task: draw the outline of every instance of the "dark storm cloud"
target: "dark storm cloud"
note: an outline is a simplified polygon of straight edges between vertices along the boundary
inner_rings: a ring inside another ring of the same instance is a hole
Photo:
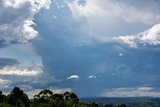
[[[33,60],[37,58],[34,55],[27,51],[30,51],[30,48],[26,46],[26,47],[19,49],[21,48],[17,45],[12,47],[11,45],[20,44],[24,43],[24,45],[29,42],[33,39],[38,36],[38,32],[32,27],[36,24],[33,22],[35,14],[39,12],[42,8],[45,9],[49,9],[49,6],[51,1],[49,0],[0,0],[0,51],[2,56],[0,57],[0,84],[1,90],[2,88],[4,92],[7,92],[12,86],[16,86],[19,85],[18,82],[22,82],[23,86],[28,87],[31,89],[30,87],[30,83],[28,81],[28,86],[25,81],[34,80],[36,76],[40,75],[40,70],[39,72],[35,70],[35,71],[31,68],[30,67],[26,67],[27,65],[27,61],[31,63],[32,63],[31,59],[28,59],[32,57],[29,57],[26,62],[25,56],[26,58],[28,52],[29,56],[30,56],[34,57]],[[5,47],[9,47],[4,49],[1,49]],[[3,56],[7,57],[5,58],[1,58]]]
[[[160,64],[157,59],[160,59],[160,54],[159,50],[152,49],[152,47],[139,49],[133,49],[119,42],[101,42],[94,37],[95,35],[90,32],[87,28],[90,26],[85,16],[78,21],[73,18],[72,14],[68,5],[64,3],[59,1],[58,7],[54,1],[49,11],[44,10],[40,13],[36,15],[35,23],[37,24],[36,30],[39,32],[40,36],[38,39],[32,42],[33,43],[38,54],[42,57],[43,69],[43,75],[47,78],[52,77],[52,76],[61,81],[56,84],[54,82],[50,81],[44,84],[42,87],[48,87],[52,86],[59,87],[67,87],[71,88],[82,96],[94,96],[103,89],[109,88],[130,87],[148,86],[152,87],[159,87],[160,78],[158,79],[160,75],[159,72],[159,68]],[[80,79],[68,79],[66,78],[72,75],[77,75]],[[140,19],[136,19],[138,22],[134,23],[132,27],[136,28],[138,23]],[[89,76],[93,75],[95,78],[90,79]],[[135,29],[133,30],[127,32],[134,32]],[[42,86],[35,85],[35,87],[40,87]],[[132,19],[133,23],[135,21],[133,17]],[[99,38],[100,34],[95,37]]]
[[[6,46],[7,46],[6,41],[7,40],[1,39],[0,40],[0,48],[2,48]]]
[[[7,58],[0,58],[0,68],[4,68],[4,67],[18,65],[19,63],[19,61],[17,59]]]

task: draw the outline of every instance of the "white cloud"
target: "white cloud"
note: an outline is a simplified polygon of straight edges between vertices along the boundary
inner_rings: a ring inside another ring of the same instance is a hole
[[[140,11],[137,5],[137,7],[133,5],[128,4],[124,2],[120,2],[115,0],[103,0],[99,1],[95,0],[87,0],[85,4],[86,5],[79,5],[79,2],[75,0],[71,2],[70,1],[69,5],[71,12],[72,10],[72,14],[75,18],[79,18],[84,16],[89,20],[93,18],[104,18],[108,19],[110,17],[117,17],[129,23],[136,22],[140,22],[148,24],[150,24],[152,23],[154,18],[156,18],[156,15],[154,13],[147,11],[143,8],[142,7]],[[96,16],[97,17],[92,17],[94,16]]]
[[[89,79],[95,77],[93,76],[89,76]]]
[[[92,79],[97,78],[97,76],[91,75],[87,78]]]
[[[7,80],[0,79],[0,87],[2,88],[7,87],[7,84],[11,81]]]
[[[51,1],[49,0],[1,0],[0,3],[0,39],[5,40],[5,44],[9,45],[9,44],[21,42],[19,43],[29,42],[27,41],[31,40],[37,36],[38,36],[38,32],[33,28],[34,22],[33,22],[35,14],[41,9],[43,8],[47,8],[48,10]]]
[[[158,25],[155,25],[150,29],[144,33],[142,37],[140,39],[142,42],[147,43],[151,45],[159,45],[160,43],[160,24],[156,24]]]
[[[123,53],[119,53],[118,57],[119,55],[120,57],[123,56]]]
[[[138,47],[138,45],[151,45],[153,46],[160,45],[160,24],[157,24],[152,27],[152,28],[141,33],[135,34],[137,35],[125,36],[120,36],[117,38],[115,39],[119,39],[121,40],[125,43],[128,44],[132,47]]]
[[[152,87],[139,87],[135,88],[118,88],[108,89],[101,93],[101,96],[110,97],[140,97],[144,96],[149,97],[160,97],[160,90],[156,90],[156,88]]]
[[[117,39],[121,40],[125,43],[130,45],[130,47],[132,47],[136,48],[137,46],[136,42],[135,44],[135,38],[136,40],[135,36],[118,36],[120,37],[115,37],[115,39]]]
[[[0,75],[10,75],[23,76],[37,76],[41,74],[42,73],[38,71],[23,69],[25,70],[20,70],[13,67],[8,67],[6,68],[0,69]]]
[[[68,77],[66,78],[68,79],[77,79],[81,78],[77,75],[72,75]]]
[[[68,3],[68,5],[72,13],[72,16],[78,21],[85,20],[83,19],[87,20],[88,24],[87,29],[90,34],[91,32],[92,37],[90,38],[93,38],[102,42],[112,41],[111,37],[112,38],[115,35],[121,35],[132,34],[136,32],[140,32],[140,29],[143,29],[142,30],[151,25],[159,23],[160,19],[156,16],[160,14],[157,11],[158,5],[157,7],[153,0],[153,2],[145,1],[146,2],[142,4],[144,5],[138,6],[136,5],[131,3],[115,0],[86,0],[86,2],[84,5],[80,5],[78,0],[70,0],[72,1]],[[142,1],[134,1],[138,3]],[[148,4],[152,4],[150,6],[146,5]],[[156,7],[154,8],[151,7]],[[139,28],[136,27],[138,26]]]

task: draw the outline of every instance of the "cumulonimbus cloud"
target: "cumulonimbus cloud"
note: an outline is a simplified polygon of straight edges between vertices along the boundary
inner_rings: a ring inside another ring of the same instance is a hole
[[[38,32],[35,30],[33,26],[35,25],[33,21],[34,19],[35,14],[41,10],[39,9],[46,8],[48,9],[51,2],[50,0],[1,0],[0,3],[0,40],[0,45],[3,45],[1,47],[8,46],[6,45],[21,43],[25,43],[31,40],[37,36],[38,36]]]

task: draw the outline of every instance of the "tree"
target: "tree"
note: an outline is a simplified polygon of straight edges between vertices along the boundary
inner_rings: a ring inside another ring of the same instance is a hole
[[[113,107],[113,104],[105,104],[105,106],[103,107]]]
[[[70,95],[70,99],[74,101],[78,102],[79,100],[76,94],[75,93],[71,93]]]
[[[41,91],[40,90],[39,94],[34,96],[33,102],[36,103],[48,103],[51,99],[52,95],[53,97],[53,92],[47,89],[45,89]]]
[[[124,104],[120,104],[122,105],[118,105],[118,107],[128,107]]]
[[[53,92],[47,89],[46,89],[42,91],[37,95],[41,96],[50,97],[53,95]]]
[[[99,107],[97,106],[99,105],[94,102],[93,101],[90,105],[92,106],[90,107]]]
[[[2,92],[1,90],[0,93],[0,103],[2,103],[6,101],[6,97]]]
[[[29,107],[29,100],[28,96],[24,93],[23,93],[22,89],[21,91],[19,87],[14,87],[13,89],[7,97],[7,101],[8,103],[13,105],[22,106]]]
[[[72,100],[78,102],[79,100],[76,94],[72,92],[73,93],[65,92],[63,95],[64,99],[67,100]]]
[[[64,100],[69,100],[70,93],[67,91],[64,93],[63,94]]]
[[[52,97],[52,99],[56,100],[60,100],[63,101],[64,99],[63,100],[63,95],[61,94],[54,94]]]

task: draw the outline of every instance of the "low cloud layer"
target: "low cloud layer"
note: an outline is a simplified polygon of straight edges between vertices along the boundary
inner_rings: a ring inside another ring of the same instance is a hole
[[[37,76],[41,74],[41,72],[37,71],[30,70],[24,69],[26,70],[18,70],[17,68],[11,67],[12,68],[8,67],[6,68],[0,69],[0,75],[10,75],[23,76]]]
[[[155,89],[157,88],[151,87],[138,87],[136,88],[118,88],[108,89],[101,93],[101,96],[106,97],[143,97],[141,96],[146,97],[159,97],[160,95],[160,90]]]

